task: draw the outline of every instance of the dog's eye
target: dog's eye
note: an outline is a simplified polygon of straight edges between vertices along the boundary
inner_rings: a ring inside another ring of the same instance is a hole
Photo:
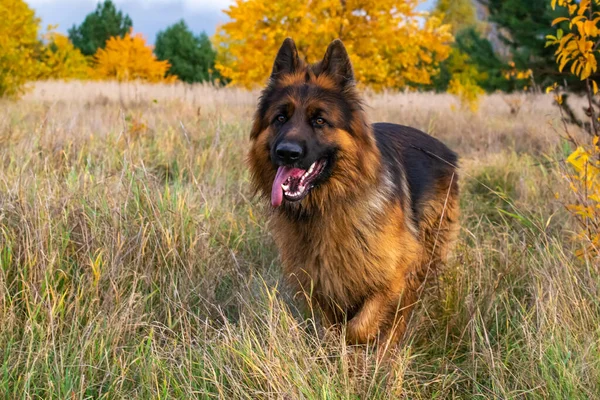
[[[317,126],[321,126],[325,125],[326,121],[323,118],[319,117],[314,120],[314,122]]]
[[[277,116],[276,119],[278,122],[283,123],[286,121],[286,117],[282,114],[281,114]]]

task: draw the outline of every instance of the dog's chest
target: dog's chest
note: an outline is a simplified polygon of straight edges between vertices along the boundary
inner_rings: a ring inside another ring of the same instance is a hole
[[[280,250],[285,271],[292,283],[298,285],[300,289],[313,292],[332,300],[343,306],[349,307],[355,305],[370,293],[385,287],[395,272],[399,257],[399,243],[392,222],[378,226],[372,223],[340,221],[322,221],[306,227],[280,225],[275,227],[274,232],[276,241]]]

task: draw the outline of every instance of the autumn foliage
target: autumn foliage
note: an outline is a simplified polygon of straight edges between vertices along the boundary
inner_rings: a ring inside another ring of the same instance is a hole
[[[49,27],[49,31],[40,37],[39,19],[35,17],[33,10],[22,0],[3,0],[0,4],[0,31],[0,96],[16,96],[24,92],[26,83],[31,80],[50,79],[87,79],[90,75],[90,70],[86,58],[71,43],[65,36],[55,32]]]
[[[269,75],[273,58],[281,42],[287,37],[295,39],[300,57],[313,62],[321,58],[328,44],[335,38],[342,39],[349,52],[358,82],[376,89],[397,88],[420,84],[429,84],[433,75],[437,73],[438,64],[449,56],[451,39],[450,26],[442,24],[438,17],[430,17],[416,10],[419,0],[408,0],[401,2],[389,0],[324,0],[316,2],[308,2],[301,0],[237,0],[226,12],[231,20],[219,28],[215,37],[218,52],[216,69],[233,84],[248,87],[260,86]]]
[[[443,22],[450,25],[454,36],[466,27],[475,26],[479,23],[476,16],[476,11],[472,0],[437,0],[433,14],[443,20]]]
[[[1,0],[0,5],[0,67],[0,96],[18,96],[25,91],[27,82],[37,80],[58,79],[62,80],[75,79],[115,79],[120,81],[131,80],[141,80],[151,82],[172,82],[178,78],[173,76],[165,78],[170,65],[168,61],[160,61],[154,56],[152,47],[148,46],[142,36],[129,33],[122,38],[118,36],[110,38],[106,43],[106,49],[99,49],[93,58],[84,56],[65,35],[55,32],[53,27],[49,27],[46,33],[40,34],[40,21],[24,0]]]
[[[94,56],[95,68],[95,73],[98,78],[103,79],[115,79],[119,81],[140,80],[151,82],[171,82],[177,80],[176,76],[165,77],[170,65],[169,61],[161,61],[156,58],[151,47],[147,45],[145,40],[141,34],[134,35],[130,32],[123,37],[112,37],[107,41],[104,49],[100,48]]]
[[[38,27],[39,21],[30,7],[23,0],[1,0],[0,6],[0,96],[11,96],[20,94],[25,83],[35,77],[39,71],[39,66],[36,61],[36,57],[40,50],[38,39]]]
[[[566,160],[575,172],[566,174],[576,201],[567,205],[567,209],[580,221],[581,229],[578,236],[585,244],[581,254],[600,256],[600,150],[599,121],[597,105],[598,84],[593,74],[597,73],[600,41],[600,0],[551,0],[552,8],[563,7],[568,13],[568,17],[560,17],[554,20],[552,25],[563,24],[557,30],[556,35],[548,35],[547,46],[556,46],[556,59],[560,72],[569,67],[570,72],[586,83],[589,106],[586,112],[590,119],[587,129],[592,138],[590,143],[580,143],[566,132],[569,138],[578,148]],[[555,99],[560,105],[563,101],[562,94],[556,94]],[[557,85],[548,88],[548,92],[558,90]]]
[[[64,80],[73,79],[89,79],[92,73],[87,59],[70,41],[67,36],[61,34],[56,32],[50,32],[43,36],[47,43],[40,57],[40,64],[37,79],[60,79]]]

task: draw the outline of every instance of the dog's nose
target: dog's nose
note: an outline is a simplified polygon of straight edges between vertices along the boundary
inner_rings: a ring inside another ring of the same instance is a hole
[[[298,143],[290,142],[281,142],[276,148],[276,154],[280,161],[286,164],[292,164],[300,160],[303,156],[304,152],[302,147]]]

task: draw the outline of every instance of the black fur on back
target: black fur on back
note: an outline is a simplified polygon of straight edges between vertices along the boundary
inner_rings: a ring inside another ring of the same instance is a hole
[[[410,192],[410,202],[417,227],[422,214],[422,205],[435,195],[436,184],[440,182],[449,182],[456,173],[458,158],[456,154],[436,138],[414,128],[390,123],[376,123],[372,125],[378,147],[382,156],[382,161],[390,171],[395,187],[395,194],[400,199],[406,195],[398,181],[395,177],[400,177],[405,172]]]

